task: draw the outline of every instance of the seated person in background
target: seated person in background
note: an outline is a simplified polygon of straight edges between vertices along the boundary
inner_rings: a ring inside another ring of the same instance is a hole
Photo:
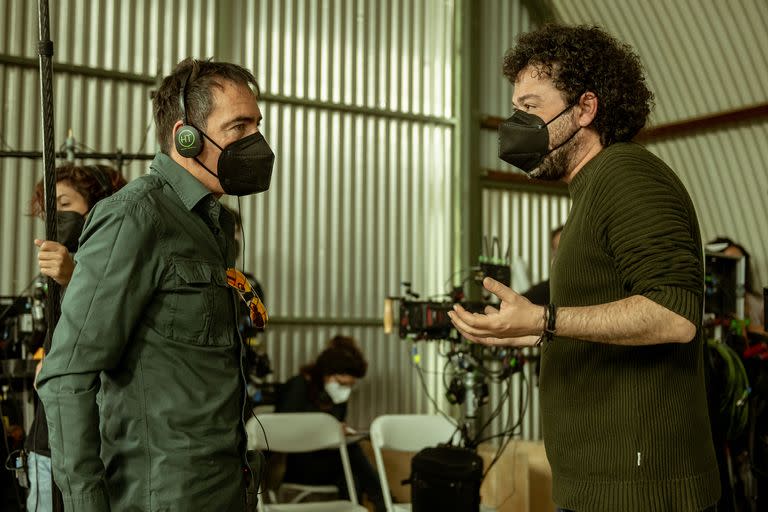
[[[550,301],[550,296],[549,279],[547,279],[535,285],[534,285],[524,293],[522,295],[535,304],[540,305],[547,305]],[[561,234],[564,226],[561,225],[552,230],[551,235],[551,246],[550,263],[554,258],[558,249]]]
[[[347,403],[356,381],[366,375],[367,363],[354,338],[338,335],[329,341],[328,347],[313,362],[301,368],[300,374],[289,379],[281,388],[277,396],[276,412],[327,412],[343,423],[347,414]],[[338,449],[287,455],[286,482],[314,485],[337,485],[343,498],[349,496]],[[351,470],[355,481],[357,494],[361,500],[364,493],[375,507],[376,512],[382,512],[386,510],[377,474],[363,452],[358,443],[349,443],[348,448]]]
[[[752,332],[765,332],[765,326],[763,298],[758,288],[753,288],[751,261],[749,252],[741,245],[726,237],[719,237],[707,243],[707,248],[714,247],[718,248],[715,252],[719,252],[727,256],[740,257],[745,257],[745,319],[749,319],[750,323],[747,329]],[[728,244],[724,249],[720,249],[724,244]]]

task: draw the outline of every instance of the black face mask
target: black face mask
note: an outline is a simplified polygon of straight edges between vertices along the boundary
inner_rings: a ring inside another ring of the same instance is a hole
[[[275,156],[262,134],[257,132],[236,141],[223,148],[200,130],[201,134],[222,151],[218,160],[218,176],[210,170],[198,159],[194,159],[211,174],[217,177],[225,193],[231,195],[242,196],[260,193],[269,189]]]
[[[57,232],[56,241],[65,246],[70,253],[77,252],[79,238],[83,229],[85,221],[85,217],[77,212],[71,211],[56,211]]]
[[[508,163],[523,170],[529,174],[538,167],[547,155],[570,141],[579,130],[577,130],[562,143],[550,150],[549,146],[550,140],[547,126],[575,105],[569,105],[551,120],[545,123],[540,117],[516,109],[510,118],[502,122],[499,128],[499,158]]]

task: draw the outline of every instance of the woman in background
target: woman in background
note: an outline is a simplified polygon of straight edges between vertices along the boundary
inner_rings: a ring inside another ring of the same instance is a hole
[[[290,379],[281,387],[277,397],[276,412],[323,412],[331,414],[344,424],[346,420],[348,400],[357,381],[365,376],[367,369],[367,361],[353,338],[338,335],[329,341],[328,347],[313,362],[301,368],[300,374]],[[343,498],[349,496],[338,449],[288,455],[285,482],[312,485],[337,485]],[[365,494],[375,507],[376,512],[386,511],[378,476],[358,443],[349,443],[347,447],[352,472],[358,497]],[[345,425],[348,434],[354,432]]]
[[[65,165],[56,168],[56,201],[57,233],[56,240],[34,240],[38,249],[38,264],[41,274],[50,277],[63,287],[67,286],[74,271],[75,263],[72,254],[76,252],[86,216],[97,202],[111,195],[126,184],[125,178],[113,168],[105,165],[93,165],[85,166]],[[51,460],[47,424],[42,404],[38,399],[35,416],[24,446],[28,455],[29,494],[27,498],[27,511],[32,512],[47,512],[52,510]],[[36,186],[30,207],[31,214],[45,219],[43,182],[39,181]],[[42,360],[37,365],[36,375],[40,371]]]

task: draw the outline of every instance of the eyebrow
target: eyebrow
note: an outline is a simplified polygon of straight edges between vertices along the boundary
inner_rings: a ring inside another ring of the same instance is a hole
[[[222,130],[226,128],[241,122],[250,123],[255,122],[258,124],[260,123],[262,118],[260,115],[258,119],[251,116],[239,116],[226,122],[221,125]]]
[[[534,99],[541,100],[541,96],[536,94],[527,94],[517,98],[517,99],[516,103],[519,104],[529,99]],[[513,99],[513,104],[515,104],[515,102]]]

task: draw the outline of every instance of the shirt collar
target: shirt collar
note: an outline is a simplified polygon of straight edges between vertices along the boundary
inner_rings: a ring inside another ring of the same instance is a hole
[[[187,209],[192,210],[201,200],[207,196],[215,200],[211,192],[195,177],[166,154],[158,152],[149,168],[158,174],[171,186]]]

